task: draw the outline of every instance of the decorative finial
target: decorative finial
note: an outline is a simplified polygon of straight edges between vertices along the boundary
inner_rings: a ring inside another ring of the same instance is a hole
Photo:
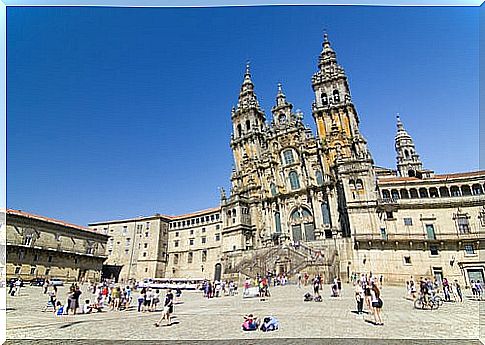
[[[245,73],[246,75],[250,75],[250,62],[248,59],[246,62],[246,69]]]
[[[330,41],[328,41],[328,36],[327,31],[328,30],[324,29],[324,41],[325,43]]]
[[[278,89],[278,95],[283,94],[282,87],[281,81],[280,83],[279,81],[277,85]]]

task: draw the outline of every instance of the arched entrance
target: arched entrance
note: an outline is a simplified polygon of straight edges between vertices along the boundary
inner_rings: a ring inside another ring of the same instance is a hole
[[[315,241],[314,222],[313,217],[311,213],[308,209],[304,207],[300,207],[292,212],[290,216],[290,223],[292,231],[292,241]]]
[[[216,281],[220,281],[221,279],[222,270],[222,266],[221,263],[217,263],[215,266],[214,280]]]

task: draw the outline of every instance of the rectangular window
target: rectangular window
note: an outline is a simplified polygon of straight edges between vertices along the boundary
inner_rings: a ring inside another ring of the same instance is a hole
[[[175,232],[175,237],[179,237],[179,232],[177,232],[179,231]]]
[[[215,230],[219,230],[220,229],[220,225],[218,223],[215,228],[217,229]]]
[[[464,216],[466,217],[461,217],[457,218],[457,220],[458,230],[460,234],[465,234],[470,232],[469,222],[468,217]]]
[[[202,253],[202,262],[206,262],[207,260],[207,250],[203,250]]]
[[[216,214],[215,217],[217,221],[219,218],[219,214]]]
[[[35,254],[34,257],[34,261],[38,261],[38,254]]]
[[[52,256],[48,256],[48,262],[52,262]]]
[[[194,245],[194,239],[189,239],[189,245]]]
[[[127,226],[123,226],[122,233],[123,236],[126,236],[128,231]]]
[[[205,233],[206,232],[206,228],[204,226],[202,229],[202,233]]]
[[[474,248],[473,244],[465,244],[464,247],[465,252],[467,255],[471,255],[475,254]]]
[[[433,245],[434,246],[430,246],[430,254],[434,256],[440,255],[439,254],[439,252],[438,247]]]
[[[148,243],[144,243],[144,248],[147,248],[148,247]]]
[[[129,249],[125,249],[125,255],[128,255],[129,253]]]
[[[174,247],[178,247],[179,245],[179,241],[177,240],[175,241],[174,242]]]
[[[147,255],[147,253],[145,251],[143,254],[143,257],[146,257]]]
[[[214,221],[215,218],[214,215],[211,215],[210,219],[212,220],[210,221]]]
[[[146,222],[146,229],[149,230],[150,226],[150,222]]]
[[[411,257],[409,256],[404,256],[404,264],[407,265],[411,265]]]
[[[187,259],[187,263],[189,263],[189,264],[193,262],[193,254],[194,253],[190,252],[189,251]]]
[[[193,235],[194,234],[194,230],[192,228],[190,231],[190,235]]]
[[[387,235],[386,230],[385,228],[381,228],[380,230],[381,234],[381,238],[385,240],[387,240],[388,236]]]
[[[201,239],[201,243],[204,244],[206,243],[206,237],[202,237]]]
[[[31,267],[30,271],[30,275],[34,275],[36,270],[36,267]]]
[[[404,225],[408,226],[412,226],[412,218],[404,218]]]
[[[45,273],[46,276],[49,275],[50,271],[50,268],[46,268]]]
[[[432,224],[426,224],[426,228],[427,236],[428,239],[435,240],[436,238],[434,227],[434,225]]]
[[[31,246],[32,242],[32,235],[27,235],[24,237],[23,244],[23,245],[27,246]]]
[[[179,254],[175,253],[177,254],[174,254],[173,258],[173,262],[174,264],[178,264],[179,260]]]
[[[215,237],[215,241],[220,241],[220,234],[216,234]]]
[[[131,243],[131,239],[130,238],[126,238],[126,241],[125,246],[128,247],[129,247]]]
[[[386,219],[394,219],[394,216],[392,211],[386,211]]]
[[[145,237],[149,237],[149,232],[147,232],[149,231],[145,232]]]
[[[15,269],[14,275],[15,274],[20,274],[21,270],[21,266],[17,266]]]
[[[289,150],[286,150],[284,153],[284,157],[285,163],[286,165],[294,163],[293,151]]]

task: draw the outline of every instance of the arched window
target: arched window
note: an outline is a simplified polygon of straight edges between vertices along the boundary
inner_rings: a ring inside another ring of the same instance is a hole
[[[452,186],[450,189],[451,196],[456,197],[461,196],[460,189],[456,186]]]
[[[463,196],[468,196],[472,195],[471,191],[470,186],[466,185],[462,185],[461,187],[461,191]]]
[[[305,208],[302,208],[302,217],[305,218],[312,217],[311,213],[310,212],[310,211]]]
[[[297,172],[293,171],[292,170],[289,174],[290,183],[292,191],[300,188],[300,185],[298,176]]]
[[[472,186],[472,194],[475,195],[479,195],[483,194],[483,192],[482,188],[479,184],[475,184],[473,185]]]
[[[349,186],[351,190],[355,190],[356,188],[355,182],[352,178],[350,181],[349,179]]]
[[[390,193],[389,190],[384,189],[383,191],[382,189],[382,198],[385,199],[390,199],[391,195],[390,197]]]
[[[415,171],[411,169],[408,171],[408,176],[411,177],[415,177],[416,175]]]
[[[246,120],[246,128],[249,132],[250,128],[250,121],[248,120]]]
[[[277,191],[275,183],[271,183],[270,186],[271,194],[272,196],[276,196],[277,195]]]
[[[409,199],[409,194],[407,190],[408,189],[401,189],[400,191],[400,195],[401,199]]]
[[[400,196],[398,190],[394,189],[392,189],[391,192],[391,197],[394,199],[399,199]]]
[[[329,206],[327,201],[324,201],[321,205],[322,216],[323,218],[323,223],[326,225],[331,225],[331,221],[330,214]]]
[[[409,153],[407,149],[405,149],[404,152],[405,158],[409,158]]]
[[[440,196],[443,197],[448,197],[450,196],[449,191],[447,187],[440,187],[439,190]]]
[[[419,190],[419,194],[420,198],[428,198],[429,196],[428,197],[428,192],[426,188],[422,187],[424,188],[420,188]]]
[[[322,93],[321,95],[321,99],[322,103],[324,106],[328,105],[328,98],[326,93]]]
[[[335,103],[341,102],[340,101],[339,91],[338,90],[334,90],[333,93],[333,99]]]
[[[238,136],[240,137],[242,134],[242,128],[241,124],[238,124],[237,127]]]
[[[431,187],[429,190],[429,195],[431,198],[435,198],[439,197],[438,189],[435,187]]]
[[[284,163],[286,165],[288,165],[294,163],[295,160],[294,159],[293,151],[290,149],[283,151]]]
[[[286,115],[284,114],[280,114],[278,118],[278,120],[281,124],[282,123],[286,122]]]
[[[410,196],[413,200],[415,198],[419,198],[417,190],[415,188],[412,188],[408,191],[410,192]]]
[[[319,170],[318,169],[315,173],[317,185],[320,186],[324,185],[323,184],[323,175],[321,171]]]
[[[275,223],[276,233],[280,233],[282,232],[281,229],[281,223],[280,212],[275,212]]]
[[[355,188],[358,190],[362,190],[363,188],[363,183],[361,179],[357,179],[355,184]]]

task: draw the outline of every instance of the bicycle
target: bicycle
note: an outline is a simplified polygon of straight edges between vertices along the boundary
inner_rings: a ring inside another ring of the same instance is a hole
[[[423,297],[425,296],[419,296],[414,302],[414,308],[423,310],[429,308],[430,310],[434,310],[439,308],[439,303],[436,301],[431,297],[430,296],[427,300]]]

